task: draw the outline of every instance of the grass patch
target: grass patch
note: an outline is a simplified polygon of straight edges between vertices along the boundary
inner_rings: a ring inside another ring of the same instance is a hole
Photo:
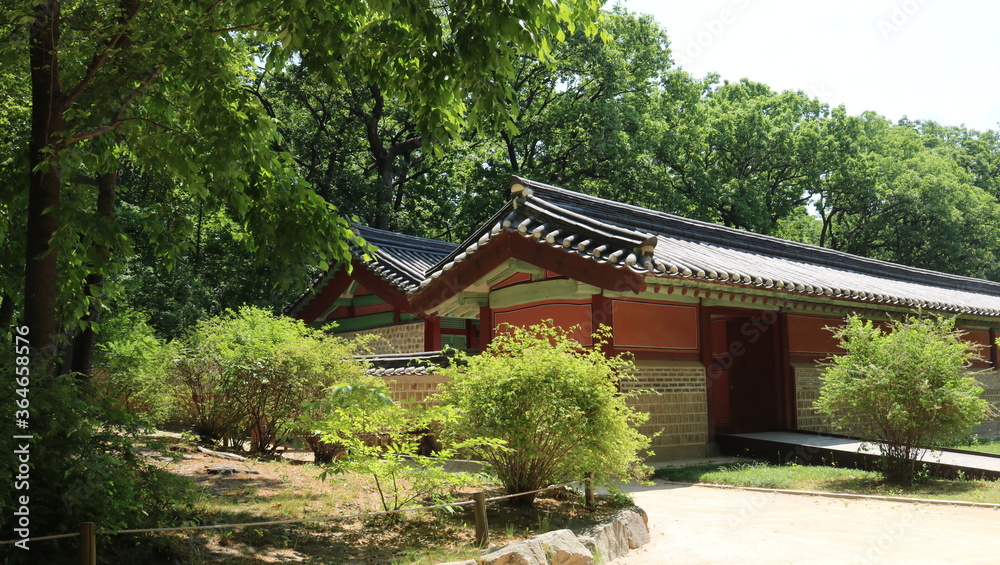
[[[956,445],[950,446],[955,449],[965,450],[1000,455],[1000,438],[988,438],[984,439],[978,438],[973,438],[971,441]]]
[[[789,465],[775,465],[754,461],[732,463],[660,468],[655,471],[654,476],[661,479],[682,482],[697,482],[738,486],[888,496],[979,502],[1000,503],[1000,482],[975,480],[953,480],[925,477],[911,485],[903,486],[887,483],[880,472],[838,467]]]

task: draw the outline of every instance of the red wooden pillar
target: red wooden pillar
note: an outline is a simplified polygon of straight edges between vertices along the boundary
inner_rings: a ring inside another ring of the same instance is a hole
[[[776,349],[775,360],[777,364],[777,376],[782,393],[779,399],[779,414],[783,414],[782,421],[787,429],[797,429],[797,401],[793,368],[791,364],[787,313],[779,311],[776,323],[777,334],[775,339]]]
[[[480,351],[484,351],[489,346],[492,341],[494,333],[494,329],[492,311],[488,304],[480,307],[479,342],[479,347]]]
[[[441,349],[441,331],[440,318],[437,316],[429,316],[424,321],[424,351],[435,351]]]
[[[989,332],[990,346],[990,355],[989,359],[993,370],[997,370],[1000,369],[997,364],[998,358],[997,333],[996,329],[990,328]]]
[[[711,322],[710,309],[702,304],[698,304],[698,327],[700,360],[706,371],[706,391],[708,434],[708,442],[714,441],[716,422],[714,395],[715,377],[712,373],[713,360]]]

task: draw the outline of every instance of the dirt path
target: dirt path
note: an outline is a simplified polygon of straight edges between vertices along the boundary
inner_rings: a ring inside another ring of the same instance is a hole
[[[1000,564],[1000,509],[890,502],[871,500],[849,500],[665,484],[658,481],[656,486],[630,488],[638,505],[649,513],[651,543],[610,565],[654,565],[678,563],[687,565],[864,564]]]

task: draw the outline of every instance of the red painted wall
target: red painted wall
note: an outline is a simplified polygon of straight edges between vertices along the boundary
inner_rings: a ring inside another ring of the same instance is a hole
[[[838,341],[826,327],[835,327],[843,324],[843,319],[838,317],[816,316],[801,314],[787,314],[789,353],[793,356],[804,356],[823,357],[837,353],[842,353],[842,349],[838,346]]]
[[[625,300],[613,300],[615,346],[623,349],[646,348],[672,350],[697,351],[699,346],[698,306],[690,304],[667,304],[652,302]]]
[[[537,324],[545,320],[550,319],[558,326],[565,328],[577,325],[581,326],[573,334],[574,339],[585,345],[592,345],[591,300],[582,301],[568,300],[550,303],[544,302],[534,303],[501,309],[492,310],[494,328],[503,323],[521,327]]]

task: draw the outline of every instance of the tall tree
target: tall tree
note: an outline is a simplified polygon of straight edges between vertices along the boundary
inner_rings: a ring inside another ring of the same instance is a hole
[[[23,319],[30,328],[33,350],[53,358],[59,321],[57,305],[85,302],[84,273],[101,269],[99,262],[80,260],[96,242],[112,257],[122,244],[113,216],[100,219],[94,190],[69,191],[71,181],[80,173],[93,178],[113,172],[127,155],[139,168],[164,167],[195,198],[224,203],[236,211],[255,244],[280,235],[293,245],[276,247],[274,259],[293,265],[346,258],[348,226],[296,174],[287,155],[274,152],[275,127],[246,88],[249,67],[258,59],[277,67],[296,55],[311,69],[363,68],[365,81],[379,85],[411,110],[424,139],[437,142],[454,137],[467,118],[507,122],[502,100],[511,92],[503,78],[513,73],[510,61],[523,52],[547,58],[551,48],[545,31],[562,23],[583,22],[591,33],[599,3],[593,0],[563,2],[470,0],[448,4],[383,2],[303,4],[294,0],[198,3],[187,0],[153,3],[145,1],[18,0],[5,12],[6,20],[20,23],[3,48],[3,55],[28,53],[30,61],[31,115]],[[254,60],[247,37],[265,41],[264,53]],[[69,267],[60,272],[60,256]],[[69,309],[82,315],[86,307]]]
[[[820,125],[828,112],[827,106],[801,92],[775,92],[765,85],[744,79],[739,82],[711,86],[711,75],[703,85],[703,97],[694,98],[695,90],[689,85],[684,96],[666,97],[661,111],[665,121],[661,135],[655,141],[655,164],[664,172],[660,178],[689,201],[695,216],[729,226],[767,234],[775,232],[780,220],[808,202],[807,193],[818,180],[822,171]]]

